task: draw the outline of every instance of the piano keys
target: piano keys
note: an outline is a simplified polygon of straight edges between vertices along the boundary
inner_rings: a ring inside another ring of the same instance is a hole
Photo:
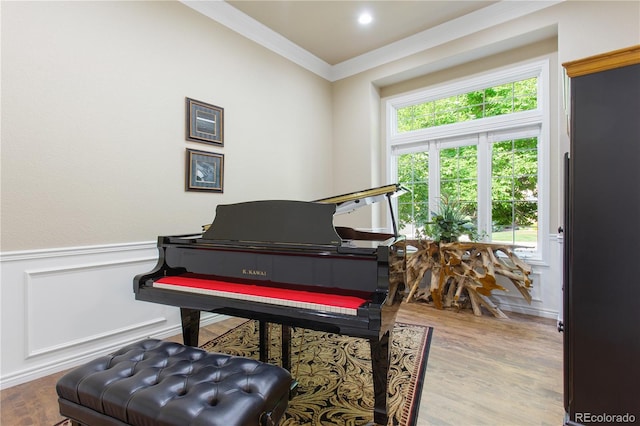
[[[405,290],[405,255],[404,238],[398,235],[391,200],[407,191],[398,184],[312,201],[270,200],[254,201],[218,206],[213,222],[202,234],[158,237],[159,260],[154,270],[134,277],[134,292],[137,300],[180,307],[184,344],[197,346],[201,310],[260,321],[260,357],[264,362],[268,357],[268,323],[283,324],[283,367],[290,369],[290,327],[299,327],[369,339],[371,350],[375,406],[373,416],[376,424],[387,424],[387,392],[389,361],[389,339]],[[387,201],[393,229],[393,233],[380,233],[333,226],[334,216],[380,201]]]
[[[357,309],[367,301],[366,294],[362,294],[360,297],[353,295],[344,295],[313,291],[306,291],[302,289],[289,289],[276,286],[270,286],[213,280],[206,276],[201,276],[193,274],[184,274],[177,276],[162,277],[151,284],[155,288],[162,288],[220,297],[306,309],[350,315],[357,315]]]

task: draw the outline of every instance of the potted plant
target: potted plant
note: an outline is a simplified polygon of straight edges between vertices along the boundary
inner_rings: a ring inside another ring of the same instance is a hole
[[[478,232],[473,220],[468,216],[464,210],[464,206],[458,200],[454,199],[448,194],[443,194],[440,199],[438,211],[431,213],[431,221],[424,224],[424,228],[422,232],[423,236],[436,242],[445,242],[445,243],[458,241],[461,236],[466,235],[472,241],[477,241],[479,238]]]

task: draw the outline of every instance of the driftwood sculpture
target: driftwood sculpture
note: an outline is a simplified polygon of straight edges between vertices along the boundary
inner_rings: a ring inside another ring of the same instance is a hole
[[[496,282],[496,275],[502,275],[512,282],[528,303],[532,303],[530,291],[532,284],[530,277],[531,267],[519,259],[513,252],[510,246],[490,243],[470,242],[454,242],[448,243],[423,240],[411,240],[406,243],[417,248],[416,252],[408,256],[406,269],[409,292],[407,302],[430,299],[436,308],[441,309],[452,306],[460,307],[461,296],[466,293],[475,315],[481,315],[481,306],[483,306],[495,316],[503,318],[507,317],[489,298],[493,290],[509,291]],[[431,281],[428,291],[420,291],[419,286],[427,271],[431,271]]]

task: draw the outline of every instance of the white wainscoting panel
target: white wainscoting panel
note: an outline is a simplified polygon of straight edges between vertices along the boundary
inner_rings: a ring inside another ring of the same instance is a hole
[[[78,264],[60,268],[50,268],[25,271],[25,296],[27,357],[38,356],[130,331],[153,324],[165,323],[168,318],[161,316],[149,319],[147,309],[139,309],[140,305],[133,297],[132,277],[144,270],[150,270],[152,265],[146,257],[106,262]],[[56,299],[58,303],[50,303]]]
[[[134,300],[133,276],[150,271],[156,265],[158,254],[155,241],[140,243],[2,253],[0,259],[2,269],[0,290],[1,316],[1,351],[0,388],[5,388],[73,367],[110,352],[128,343],[148,337],[163,338],[180,333],[179,308]],[[222,317],[210,314],[203,316],[203,324],[214,322]]]
[[[509,280],[500,276],[497,282],[507,288],[509,292],[494,291],[492,297],[502,310],[553,319],[557,319],[560,314],[562,307],[562,238],[552,234],[549,239],[550,243],[548,263],[532,263],[532,288],[531,293],[533,301],[529,305],[521,294]]]

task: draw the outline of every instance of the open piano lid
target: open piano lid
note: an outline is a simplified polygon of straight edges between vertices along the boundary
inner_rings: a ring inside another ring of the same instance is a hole
[[[266,243],[274,244],[318,246],[322,245],[341,246],[342,240],[333,225],[333,217],[335,213],[344,213],[388,198],[390,207],[391,198],[402,194],[408,190],[394,184],[310,202],[283,200],[267,200],[246,202],[226,205],[218,205],[213,223],[205,231],[202,240],[236,242],[246,244]],[[392,213],[394,234],[397,235],[396,223]]]
[[[387,199],[389,211],[391,217],[393,230],[394,235],[398,236],[397,223],[393,212],[392,199],[400,196],[410,191],[399,184],[392,184],[383,186],[323,199],[314,201],[318,203],[336,204],[336,214],[348,213],[367,205],[384,201],[385,197]]]
[[[331,203],[336,204],[336,214],[348,213],[364,206],[380,202],[387,198],[388,200],[402,195],[409,191],[397,183],[370,189],[317,200],[314,202],[330,204]]]

